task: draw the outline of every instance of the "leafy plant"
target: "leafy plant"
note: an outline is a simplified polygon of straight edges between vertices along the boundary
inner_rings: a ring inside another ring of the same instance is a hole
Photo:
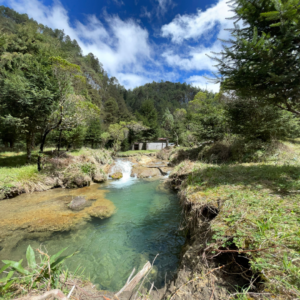
[[[27,268],[22,266],[23,258],[19,261],[3,260],[4,265],[0,272],[0,296],[9,297],[19,291],[19,287],[22,286],[22,290],[26,293],[33,289],[37,288],[40,290],[47,288],[52,288],[56,289],[62,287],[59,278],[62,273],[62,267],[65,260],[73,256],[76,252],[66,256],[60,256],[67,248],[62,249],[57,253],[50,257],[48,254],[38,249],[40,262],[37,264],[35,252],[29,244],[26,254]]]

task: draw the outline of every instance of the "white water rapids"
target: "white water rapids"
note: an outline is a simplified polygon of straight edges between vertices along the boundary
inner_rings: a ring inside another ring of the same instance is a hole
[[[110,174],[113,174],[117,172],[121,172],[123,175],[123,177],[119,180],[111,180],[110,183],[115,186],[113,187],[119,188],[117,187],[121,188],[133,184],[135,180],[136,181],[137,178],[135,177],[131,177],[132,165],[133,164],[129,161],[121,160],[122,159],[118,159],[115,161],[115,165],[112,168]]]

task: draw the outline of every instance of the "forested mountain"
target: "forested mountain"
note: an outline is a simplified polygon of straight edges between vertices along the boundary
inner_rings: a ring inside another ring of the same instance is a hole
[[[75,142],[100,142],[102,133],[113,122],[132,119],[123,98],[126,89],[119,84],[116,78],[108,76],[99,60],[93,54],[83,55],[81,50],[76,40],[71,40],[69,36],[65,35],[63,30],[54,30],[36,22],[24,14],[20,14],[9,8],[0,5],[0,61],[1,65],[0,76],[1,116],[0,137],[5,145],[14,146],[15,142],[26,141],[29,159],[32,146],[41,143],[46,137],[54,141],[61,140],[66,144],[71,144]],[[114,118],[109,117],[113,114]]]
[[[193,100],[195,96],[200,90],[200,89],[185,83],[175,83],[167,81],[166,82],[160,81],[162,82],[155,82],[149,83],[131,90],[127,91],[125,95],[125,99],[126,103],[132,112],[139,111],[145,101],[152,101],[157,111],[159,121],[161,121],[163,115],[166,109],[169,108],[171,112],[172,112],[179,108],[186,108],[189,101]]]
[[[109,77],[98,58],[91,53],[84,55],[76,40],[72,40],[63,30],[53,29],[38,23],[24,14],[20,14],[11,9],[0,5],[0,108],[0,139],[5,146],[26,145],[29,161],[32,147],[39,145],[42,153],[46,141],[59,146],[72,146],[104,144],[108,142],[118,130],[110,125],[118,124],[122,130],[124,126],[128,129],[130,122],[139,122],[144,128],[137,126],[142,132],[130,132],[127,145],[136,139],[155,139],[161,134],[168,134],[164,131],[167,127],[162,125],[164,113],[168,111],[173,114],[177,109],[187,109],[189,103],[200,90],[185,83],[155,82],[127,91],[118,81],[115,77]],[[206,93],[208,98],[213,98],[214,94]]]

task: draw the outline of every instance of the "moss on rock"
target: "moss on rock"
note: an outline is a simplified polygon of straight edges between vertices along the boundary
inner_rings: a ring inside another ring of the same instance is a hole
[[[109,176],[113,179],[120,179],[124,176],[123,175],[121,172],[117,172]]]

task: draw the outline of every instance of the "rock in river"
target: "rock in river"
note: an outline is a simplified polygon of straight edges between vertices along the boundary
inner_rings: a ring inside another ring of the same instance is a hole
[[[86,199],[84,199],[86,198],[82,196],[78,196],[76,197],[72,200],[68,206],[71,210],[78,211],[82,210],[86,207],[89,206]]]
[[[1,243],[5,253],[9,253],[12,248],[16,247],[19,241],[25,238],[29,239],[33,236],[38,237],[42,237],[57,231],[67,231],[75,229],[92,219],[92,217],[103,218],[109,217],[115,212],[115,207],[113,203],[105,198],[106,190],[100,190],[99,185],[95,184],[91,186],[79,189],[68,190],[66,189],[55,189],[44,192],[27,194],[23,194],[15,198],[1,201],[0,230],[0,239],[4,239]],[[69,206],[70,202],[72,207],[77,209],[72,211]]]
[[[123,175],[121,172],[117,172],[109,176],[113,179],[120,179],[124,176]]]
[[[93,181],[96,183],[101,183],[106,181],[107,179],[106,175],[102,173],[98,173],[100,174],[96,174],[93,178]]]
[[[150,168],[139,166],[135,166],[132,168],[131,177],[144,178],[154,177],[159,176],[161,175],[160,171],[156,168]]]

